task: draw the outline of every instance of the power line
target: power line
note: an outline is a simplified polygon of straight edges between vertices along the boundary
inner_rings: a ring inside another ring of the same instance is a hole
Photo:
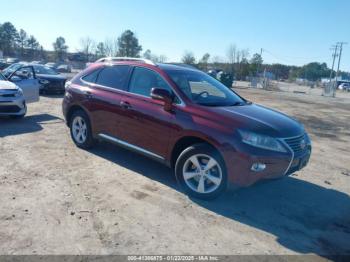
[[[337,68],[336,81],[339,74],[340,65],[343,48],[343,45],[347,44],[347,42],[338,42],[337,45],[339,45],[340,50],[339,53],[338,66]]]
[[[276,59],[284,61],[290,63],[294,63],[291,59],[309,60],[312,61],[310,60],[319,59],[324,59],[323,55],[321,58],[321,56],[317,57],[301,57],[287,56],[283,56],[283,59],[281,56],[277,55],[266,49],[264,49],[264,52],[268,53]]]

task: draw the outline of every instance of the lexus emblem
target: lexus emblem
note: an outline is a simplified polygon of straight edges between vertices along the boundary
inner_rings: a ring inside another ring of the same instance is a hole
[[[304,150],[306,146],[306,142],[305,139],[302,139],[300,143],[300,146],[302,150]]]

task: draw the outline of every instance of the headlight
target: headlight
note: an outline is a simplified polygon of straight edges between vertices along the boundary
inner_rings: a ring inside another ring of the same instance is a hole
[[[67,81],[65,84],[65,88],[66,90],[70,87],[71,83],[71,81]]]
[[[23,92],[21,88],[18,88],[15,94],[14,93],[15,97],[19,97],[23,96]]]
[[[44,79],[40,79],[39,82],[40,84],[45,85],[51,83],[49,81]]]
[[[268,150],[276,151],[281,152],[287,152],[286,150],[278,140],[272,137],[266,136],[247,131],[239,130],[239,132],[242,138],[242,142],[250,145],[256,147]]]

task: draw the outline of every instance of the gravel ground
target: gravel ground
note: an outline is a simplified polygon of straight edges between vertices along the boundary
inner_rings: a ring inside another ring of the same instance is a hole
[[[27,117],[21,120],[0,119],[0,254],[205,254],[314,254],[325,256],[332,254],[350,254],[350,102],[347,98],[335,98],[248,89],[237,89],[240,94],[257,103],[272,107],[291,115],[303,122],[313,141],[313,153],[309,166],[292,176],[283,179],[263,182],[251,187],[229,192],[213,202],[200,201],[186,197],[178,187],[171,170],[151,160],[112,145],[100,144],[92,150],[86,151],[76,148],[71,140],[61,112],[61,97],[42,97],[40,103],[30,104]]]

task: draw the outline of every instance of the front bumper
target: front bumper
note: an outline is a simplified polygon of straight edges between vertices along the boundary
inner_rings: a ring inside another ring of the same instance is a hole
[[[249,186],[263,179],[272,179],[290,175],[303,168],[308,164],[311,154],[311,143],[306,134],[307,139],[307,143],[303,150],[296,150],[292,148],[286,143],[284,144],[288,152],[284,153],[254,148],[252,146],[241,144],[234,149],[228,149],[223,153],[228,173],[229,181],[232,184],[240,186]],[[265,168],[257,171],[251,168],[255,164],[262,164]]]
[[[24,115],[26,112],[26,108],[25,101],[23,97],[14,97],[10,99],[5,97],[1,97],[0,95],[0,116],[22,115]]]

